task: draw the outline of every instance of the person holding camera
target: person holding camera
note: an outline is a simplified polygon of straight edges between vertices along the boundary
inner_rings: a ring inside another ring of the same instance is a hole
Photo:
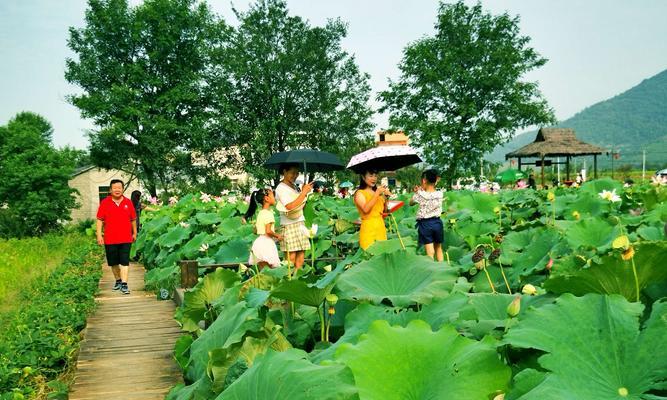
[[[354,195],[354,202],[360,216],[361,222],[361,226],[359,236],[360,247],[365,250],[376,241],[383,240],[387,240],[387,233],[383,218],[387,211],[386,198],[392,194],[386,186],[377,187],[378,174],[378,170],[366,170],[360,174],[360,183],[358,189]]]
[[[280,172],[283,178],[276,188],[275,193],[276,207],[280,213],[280,223],[282,230],[281,250],[285,252],[286,257],[289,261],[296,269],[300,269],[304,263],[305,251],[310,249],[310,240],[306,233],[305,222],[303,211],[308,195],[313,190],[313,182],[305,183],[301,189],[296,185],[296,180],[299,174],[299,169],[298,165],[290,164],[286,164],[280,167]]]

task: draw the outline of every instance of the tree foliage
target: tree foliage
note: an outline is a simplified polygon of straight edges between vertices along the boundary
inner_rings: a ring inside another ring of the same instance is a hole
[[[73,95],[68,98],[81,112],[82,116],[93,120],[97,128],[89,133],[91,158],[100,167],[121,169],[136,175],[145,183],[154,196],[157,186],[166,187],[180,177],[199,173],[210,165],[193,162],[197,156],[203,158],[213,147],[215,136],[206,126],[209,101],[203,76],[205,69],[210,65],[209,51],[217,37],[217,27],[212,14],[206,5],[192,0],[148,0],[134,8],[128,6],[127,0],[89,0],[83,29],[70,28],[69,47],[77,54],[77,59],[68,59],[65,76],[68,81],[81,87],[83,93]]]
[[[74,166],[74,160],[69,151],[60,151],[51,146],[52,128],[50,123],[39,115],[28,112],[20,112],[7,125],[0,127],[0,237],[18,237],[39,235],[59,227],[60,222],[69,220],[70,209],[75,206],[74,190],[67,185]]]
[[[532,125],[554,122],[553,112],[539,91],[536,83],[521,80],[526,73],[545,64],[546,60],[529,46],[529,38],[519,34],[518,17],[510,17],[507,13],[497,16],[484,12],[480,3],[470,7],[460,1],[454,4],[441,3],[435,25],[436,35],[418,40],[406,47],[400,66],[401,75],[398,81],[390,81],[388,90],[381,92],[378,98],[386,103],[382,109],[390,111],[390,124],[395,128],[405,130],[422,149],[427,162],[444,169],[444,176],[450,182],[466,169],[478,168],[482,155],[512,137],[515,130]]]
[[[372,127],[369,119],[372,112],[367,103],[370,93],[367,74],[360,72],[353,57],[341,48],[341,42],[347,32],[347,26],[339,20],[332,20],[322,27],[313,27],[299,16],[290,16],[284,0],[259,0],[245,13],[235,11],[240,23],[238,28],[225,31],[223,45],[216,54],[210,80],[216,91],[216,130],[226,133],[227,145],[238,146],[245,170],[259,177],[271,177],[261,166],[271,153],[302,147],[330,151],[346,158],[359,148],[360,144],[368,145],[367,133]]]

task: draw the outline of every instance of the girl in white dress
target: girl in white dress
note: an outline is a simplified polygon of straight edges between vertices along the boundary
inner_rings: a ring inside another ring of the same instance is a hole
[[[256,219],[255,225],[258,236],[253,243],[249,257],[249,264],[254,265],[256,264],[260,269],[266,266],[273,268],[280,264],[280,260],[275,242],[274,240],[282,240],[282,236],[274,231],[275,218],[271,206],[275,205],[276,201],[272,189],[262,189],[254,192],[251,197],[249,208],[245,215],[245,219],[247,220],[254,215],[259,204],[262,207]]]

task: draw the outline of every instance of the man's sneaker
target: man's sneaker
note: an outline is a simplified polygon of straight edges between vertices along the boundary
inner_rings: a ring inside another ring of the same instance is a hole
[[[122,285],[121,281],[116,281],[114,286],[113,286],[112,290],[117,291],[115,290],[120,290]]]
[[[131,294],[129,288],[127,284],[123,284],[120,290],[123,295]]]

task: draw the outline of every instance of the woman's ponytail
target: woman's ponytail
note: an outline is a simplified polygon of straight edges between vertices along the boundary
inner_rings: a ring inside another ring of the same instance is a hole
[[[252,192],[251,196],[250,197],[250,203],[247,211],[244,216],[245,220],[249,220],[255,213],[257,209],[256,196],[258,194],[259,190]]]
[[[254,191],[251,195],[249,207],[245,215],[244,216],[245,220],[249,220],[255,213],[259,205],[263,205],[265,196],[266,195],[265,190],[261,189]]]

